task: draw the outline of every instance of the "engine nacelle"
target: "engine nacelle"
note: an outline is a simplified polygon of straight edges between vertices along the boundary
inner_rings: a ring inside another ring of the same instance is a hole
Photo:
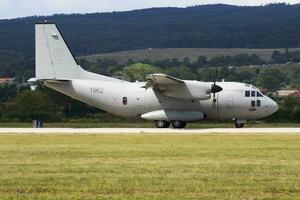
[[[200,82],[194,81],[184,81],[184,84],[176,85],[176,88],[171,85],[159,86],[159,89],[162,90],[162,93],[167,96],[170,97],[187,100],[206,100],[211,98],[211,83]]]
[[[141,117],[142,119],[151,120],[159,120],[170,121],[177,120],[189,122],[194,121],[199,121],[203,119],[204,119],[204,114],[201,112],[195,111],[177,110],[156,110],[158,111],[153,111],[148,113],[142,114]]]

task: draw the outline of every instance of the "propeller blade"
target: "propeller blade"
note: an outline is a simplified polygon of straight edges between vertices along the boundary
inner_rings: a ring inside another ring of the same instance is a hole
[[[216,69],[214,73],[213,82],[214,84],[212,85],[216,85]]]
[[[218,73],[217,67],[215,70],[213,83],[211,87],[211,93],[213,93],[213,101],[214,103],[217,102],[215,94],[223,90],[223,88],[217,85],[216,82],[217,77]]]

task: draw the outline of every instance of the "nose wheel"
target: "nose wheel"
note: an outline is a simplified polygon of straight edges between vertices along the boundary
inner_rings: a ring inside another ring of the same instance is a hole
[[[235,123],[235,127],[238,128],[243,128],[244,126],[244,124],[242,123]]]
[[[161,120],[157,120],[156,122],[155,120],[155,124],[157,128],[168,128],[170,126],[170,122],[165,121]]]
[[[248,120],[234,119],[233,119],[235,123],[235,127],[238,128],[243,128],[244,126],[245,123],[246,125],[247,121]]]

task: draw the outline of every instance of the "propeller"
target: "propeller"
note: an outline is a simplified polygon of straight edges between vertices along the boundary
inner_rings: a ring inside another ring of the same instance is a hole
[[[211,93],[213,93],[213,101],[215,104],[216,100],[215,94],[223,90],[224,89],[216,84],[216,79],[218,72],[218,71],[216,68],[214,75],[214,82],[211,87]]]

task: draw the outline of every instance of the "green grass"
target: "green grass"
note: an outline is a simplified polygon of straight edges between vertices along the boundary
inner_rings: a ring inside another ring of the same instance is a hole
[[[83,58],[92,61],[99,59],[107,58],[116,60],[121,63],[126,63],[130,58],[136,61],[142,61],[147,59],[152,60],[161,60],[169,58],[169,59],[176,58],[182,61],[185,57],[189,57],[191,61],[196,61],[199,56],[205,56],[209,59],[216,56],[229,55],[233,56],[241,53],[250,54],[256,54],[260,56],[264,60],[269,61],[274,50],[277,50],[283,52],[286,50],[282,49],[247,49],[235,48],[231,49],[209,48],[168,48],[166,49],[152,49],[151,51],[147,49],[126,51],[111,53],[99,54],[81,57],[78,59]],[[300,50],[299,48],[291,48],[288,50],[293,51]]]
[[[144,135],[0,135],[0,199],[124,199],[240,199],[300,199],[300,135]]]

